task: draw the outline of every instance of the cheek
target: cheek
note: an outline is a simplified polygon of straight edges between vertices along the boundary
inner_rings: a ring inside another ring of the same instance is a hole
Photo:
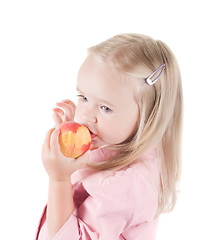
[[[98,121],[97,129],[100,139],[107,144],[115,144],[117,139],[119,135],[117,134],[118,130],[117,131],[118,125],[114,120],[109,121],[108,119],[101,119],[101,117]]]
[[[118,144],[124,141],[132,135],[132,134],[135,130],[137,126],[136,121],[137,120],[136,117],[133,121],[129,121],[129,119],[123,120],[121,117],[121,119],[110,121],[110,122],[106,124],[105,123],[101,129],[100,127],[101,136],[103,141],[109,144]],[[108,127],[103,127],[106,126]]]
[[[115,128],[116,135],[119,136],[119,142],[122,142],[126,140],[134,133],[138,126],[138,123],[139,115],[137,111],[134,111],[135,114],[125,114],[123,118],[119,121]]]
[[[80,122],[81,121],[81,117],[79,116],[83,115],[81,113],[81,109],[77,104],[75,112],[75,120],[76,122]]]
[[[135,130],[135,126],[133,123],[133,125],[125,123],[124,125],[123,123],[122,127],[120,124],[119,128],[116,129],[116,131],[119,136],[119,143],[124,141],[126,140],[132,135]]]

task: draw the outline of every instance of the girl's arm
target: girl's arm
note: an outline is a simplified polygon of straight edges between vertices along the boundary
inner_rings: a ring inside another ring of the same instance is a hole
[[[58,141],[60,130],[58,129],[51,129],[46,135],[45,141],[43,145],[42,152],[42,158],[43,164],[49,176],[48,204],[47,211],[47,217],[46,217],[48,232],[50,239],[54,238],[53,237],[64,224],[74,211],[75,209],[72,192],[71,178],[71,174],[78,169],[86,167],[86,161],[88,161],[88,151],[82,156],[77,159],[69,158],[66,157],[61,153],[60,148]]]
[[[48,168],[52,168],[49,165],[49,160],[54,161],[54,167],[55,165],[59,168],[60,166],[56,161],[50,153],[51,147],[49,146],[53,144],[56,146],[57,142],[55,138],[54,142],[50,141],[51,135],[53,130],[50,130],[46,136],[45,142],[43,146],[42,159],[45,167],[49,175],[48,197],[47,216],[47,224],[48,232],[50,239],[53,237],[64,224],[74,211],[75,209],[72,192],[72,187],[70,177],[70,172],[65,172],[65,176],[60,176],[63,169],[57,169],[58,173],[59,172],[57,176],[52,175],[57,171]],[[53,111],[54,112],[53,117],[55,123],[55,127],[59,127],[60,124],[64,121],[71,121],[74,119],[75,111],[75,104],[69,100],[64,100],[56,105],[60,108],[54,108]],[[64,157],[60,155],[61,160],[65,162]]]
[[[71,215],[74,212],[75,208],[73,200],[72,190],[72,186],[70,181],[56,181],[52,179],[49,179],[48,199],[47,216],[47,226],[48,230],[49,238],[52,239],[58,231],[61,228]]]

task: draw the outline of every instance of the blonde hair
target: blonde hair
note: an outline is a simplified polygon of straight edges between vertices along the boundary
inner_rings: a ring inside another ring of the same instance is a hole
[[[158,214],[165,211],[169,211],[173,209],[176,203],[177,187],[181,173],[181,137],[183,104],[181,79],[178,64],[173,54],[167,45],[159,40],[155,40],[147,36],[139,34],[120,34],[88,49],[89,54],[93,55],[105,63],[107,63],[121,73],[134,77],[136,82],[135,93],[135,97],[139,107],[140,115],[140,119],[137,130],[129,139],[118,145],[109,147],[120,149],[120,155],[109,161],[94,164],[92,167],[97,170],[118,170],[130,164],[136,160],[149,148],[156,147],[162,162],[161,181],[161,189],[160,193]],[[149,86],[144,80],[164,63],[166,67],[159,79],[153,86]]]

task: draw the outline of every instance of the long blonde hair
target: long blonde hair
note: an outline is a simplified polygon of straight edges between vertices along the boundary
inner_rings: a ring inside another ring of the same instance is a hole
[[[115,158],[109,161],[94,164],[92,167],[97,170],[118,170],[130,164],[136,160],[149,148],[156,147],[162,160],[161,185],[158,214],[164,211],[169,211],[173,209],[176,203],[177,187],[181,173],[181,141],[182,119],[183,107],[182,86],[179,68],[176,60],[173,54],[167,45],[159,40],[155,40],[147,36],[139,34],[120,34],[88,49],[89,54],[92,54],[102,61],[107,63],[121,73],[135,77],[136,84],[135,91],[135,97],[139,107],[140,115],[140,119],[137,130],[129,139],[118,145],[109,147],[120,149],[120,154]],[[164,63],[166,67],[158,81],[152,86],[148,86],[145,79],[157,69]]]

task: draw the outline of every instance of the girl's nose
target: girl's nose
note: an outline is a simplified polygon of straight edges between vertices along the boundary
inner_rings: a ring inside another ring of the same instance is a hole
[[[97,122],[97,118],[96,115],[95,110],[92,109],[92,108],[88,108],[84,110],[84,112],[83,110],[81,115],[80,117],[82,121],[82,122],[87,123],[95,123]]]

